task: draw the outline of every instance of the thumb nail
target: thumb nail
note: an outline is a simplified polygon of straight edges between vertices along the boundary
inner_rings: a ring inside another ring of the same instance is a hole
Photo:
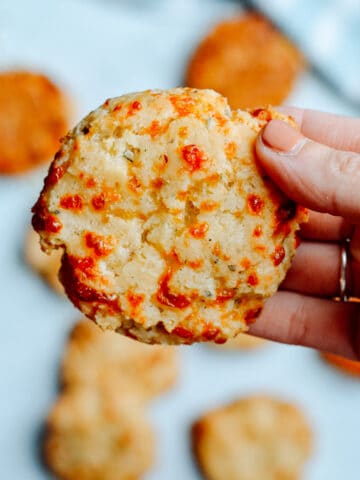
[[[306,139],[300,132],[286,123],[280,120],[273,120],[268,123],[262,132],[261,137],[262,142],[266,147],[276,151],[277,153],[290,154],[296,154],[304,144]]]

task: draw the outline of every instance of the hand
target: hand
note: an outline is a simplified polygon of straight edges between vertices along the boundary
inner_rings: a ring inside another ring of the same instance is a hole
[[[277,185],[291,198],[310,210],[310,221],[301,228],[302,242],[279,292],[267,301],[263,313],[250,329],[252,334],[282,342],[312,347],[360,361],[360,303],[339,303],[330,299],[339,294],[340,252],[342,240],[348,237],[352,239],[350,244],[352,281],[352,295],[360,297],[360,120],[312,111],[292,108],[281,108],[282,112],[293,116],[299,125],[301,133],[282,121],[274,120],[269,123],[258,138],[256,148],[259,162]]]

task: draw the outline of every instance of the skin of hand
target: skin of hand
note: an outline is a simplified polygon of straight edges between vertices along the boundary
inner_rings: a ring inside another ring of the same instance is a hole
[[[360,303],[337,303],[331,298],[339,294],[339,283],[341,243],[347,237],[352,238],[350,243],[352,287],[351,295],[360,298],[360,119],[339,116],[310,110],[283,107],[278,110],[294,117],[299,127],[299,131],[279,120],[272,120],[259,135],[256,145],[256,152],[260,166],[289,197],[310,210],[310,221],[301,227],[302,242],[294,258],[293,263],[278,293],[267,301],[263,312],[255,324],[250,327],[250,333],[280,342],[306,346],[333,353],[355,360],[360,360]]]

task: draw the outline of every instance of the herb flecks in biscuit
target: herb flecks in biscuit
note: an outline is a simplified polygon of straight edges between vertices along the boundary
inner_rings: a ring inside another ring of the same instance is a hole
[[[299,480],[305,463],[311,453],[312,445],[312,434],[306,420],[301,412],[296,406],[268,397],[248,397],[237,401],[229,405],[207,413],[194,424],[192,434],[194,453],[205,478],[212,480],[277,480],[281,479],[292,480]]]
[[[196,341],[213,341],[220,343],[242,331],[260,315],[264,299],[274,294],[288,269],[297,244],[296,231],[306,216],[302,208],[289,201],[259,168],[254,155],[254,143],[260,130],[272,117],[292,121],[270,109],[258,109],[252,112],[231,111],[225,98],[210,90],[174,89],[166,91],[149,91],[131,94],[109,100],[85,118],[65,139],[51,166],[41,195],[33,210],[33,226],[40,234],[43,247],[48,250],[61,247],[64,251],[60,276],[68,296],[75,305],[104,329],[111,329],[148,343],[192,343]]]

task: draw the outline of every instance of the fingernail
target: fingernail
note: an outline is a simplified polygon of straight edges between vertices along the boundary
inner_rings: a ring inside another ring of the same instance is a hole
[[[267,147],[277,151],[278,153],[291,154],[297,153],[304,143],[306,139],[300,132],[286,123],[280,120],[273,120],[268,123],[262,132],[261,137],[263,144]]]

